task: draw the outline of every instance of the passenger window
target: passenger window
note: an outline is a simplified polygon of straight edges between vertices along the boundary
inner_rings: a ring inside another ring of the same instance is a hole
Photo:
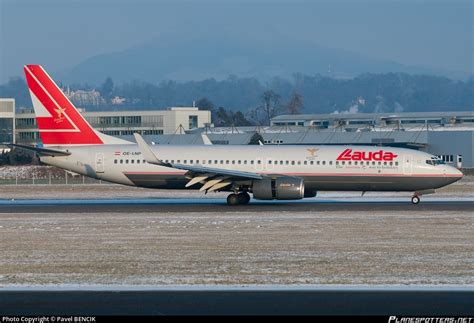
[[[242,162],[246,165],[247,164],[247,160],[245,160]]]
[[[379,165],[383,164],[379,161],[378,164]]]
[[[348,165],[351,165],[351,161],[348,161]]]
[[[333,161],[329,161],[329,165],[332,165],[333,163]],[[325,163],[324,161],[323,163]]]
[[[186,164],[187,164],[187,160],[184,160],[183,163]]]
[[[190,164],[193,164],[193,160],[190,160]]]
[[[134,164],[135,159],[134,161],[132,158],[131,163],[132,164]]]
[[[129,162],[128,158],[126,161],[125,159],[125,163],[128,164]]]
[[[115,158],[114,163],[115,164],[117,164],[117,160]]]
[[[301,161],[297,161],[297,165],[301,165]]]
[[[307,165],[307,161],[304,161],[304,165]]]
[[[397,167],[399,165],[398,161],[396,161],[395,164]]]
[[[123,160],[121,158],[120,163],[121,164],[123,164]]]
[[[177,160],[178,165],[180,162],[180,160]]]
[[[336,165],[339,165],[339,161],[336,161]]]
[[[235,160],[232,160],[232,164],[235,164]]]
[[[241,160],[238,160],[238,164],[241,164]]]
[[[261,160],[258,160],[257,163],[260,164],[261,164]]]
[[[358,162],[356,161],[355,160],[354,165],[358,165]]]
[[[377,163],[374,161],[373,160],[372,165],[375,165]]]
[[[137,160],[137,164],[140,164],[141,161],[139,160]]]
[[[272,164],[272,160],[268,160],[268,164]]]
[[[322,161],[322,165],[325,165],[326,162],[324,161]]]
[[[229,160],[226,160],[226,164],[229,164]]]
[[[212,160],[208,160],[208,164],[212,164]]]
[[[289,165],[289,161],[287,159],[286,161],[286,165]]]
[[[320,161],[318,159],[317,164],[318,165],[320,165]]]
[[[295,160],[291,161],[291,165],[295,165],[295,161],[293,161]]]
[[[280,165],[283,165],[284,163],[284,161],[282,160],[280,160]]]
[[[174,164],[174,160],[171,160],[171,163]]]
[[[254,164],[254,160],[251,160],[250,163],[252,166]]]
[[[310,165],[314,165],[314,161],[310,161]]]

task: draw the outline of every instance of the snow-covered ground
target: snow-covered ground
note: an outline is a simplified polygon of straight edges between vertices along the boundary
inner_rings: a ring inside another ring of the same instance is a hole
[[[264,212],[238,211],[229,207],[229,212],[187,212],[87,213],[0,213],[0,287],[43,286],[96,286],[215,285],[220,286],[289,285],[393,285],[400,286],[423,285],[443,285],[470,286],[474,285],[474,215],[472,211],[425,211],[421,208],[408,211],[388,210],[369,212],[355,210],[349,214],[341,211],[294,211]],[[221,198],[223,202],[227,193],[204,194],[194,191],[177,191],[153,190],[115,185],[96,184],[90,185],[0,185],[0,199],[121,199],[194,198],[198,199]],[[316,199],[359,201],[408,201],[410,193],[370,192],[361,198],[360,193],[321,192]],[[474,200],[474,177],[467,176],[460,181],[440,190],[436,194],[424,196],[424,200]]]
[[[474,285],[474,214],[465,211],[454,214],[440,211],[366,212],[356,211],[349,214],[342,212],[237,212],[231,210],[224,213],[134,213],[68,213],[0,214],[0,286],[49,285],[254,285],[332,285],[356,284],[361,285]]]

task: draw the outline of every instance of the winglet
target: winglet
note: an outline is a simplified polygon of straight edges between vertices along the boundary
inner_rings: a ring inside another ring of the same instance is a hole
[[[162,166],[170,166],[170,165],[163,162],[157,157],[153,151],[140,134],[136,133],[134,133],[135,140],[136,140],[140,150],[143,155],[145,159],[148,163],[154,164]]]
[[[213,145],[213,144],[207,135],[208,134],[202,133],[201,135],[203,142],[204,145]]]

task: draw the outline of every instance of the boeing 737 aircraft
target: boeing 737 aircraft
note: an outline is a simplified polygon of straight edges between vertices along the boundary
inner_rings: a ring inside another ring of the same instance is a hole
[[[35,147],[20,145],[15,146],[35,151],[43,163],[59,167],[83,175],[115,183],[149,188],[168,189],[198,189],[205,192],[222,191],[232,192],[227,199],[228,205],[248,204],[252,193],[255,200],[294,200],[315,196],[318,190],[345,191],[403,191],[414,192],[411,202],[418,205],[422,194],[434,193],[434,189],[448,185],[462,178],[463,174],[457,169],[446,164],[437,157],[421,151],[400,148],[369,146],[286,145],[282,146],[266,145],[204,145],[198,146],[148,145],[139,133],[134,135],[138,144],[103,134],[93,129],[40,65],[26,65],[24,69],[36,116],[36,120],[43,146]]]

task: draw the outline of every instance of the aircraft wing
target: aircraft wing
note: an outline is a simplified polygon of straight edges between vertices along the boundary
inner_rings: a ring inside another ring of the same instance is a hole
[[[214,191],[230,185],[235,181],[240,180],[246,180],[263,179],[263,176],[257,173],[208,167],[200,165],[190,165],[171,163],[166,163],[159,159],[148,144],[145,141],[140,134],[135,133],[134,135],[141,152],[148,163],[177,169],[186,170],[192,178],[185,186],[188,187],[198,183],[202,183],[201,191]]]
[[[29,150],[35,152],[40,155],[45,156],[67,156],[72,154],[68,151],[65,151],[56,149],[39,147],[25,145],[15,144],[8,144],[8,146],[22,149]]]
[[[186,170],[190,171],[194,173],[210,173],[227,176],[236,177],[244,179],[261,179],[263,178],[260,174],[249,172],[240,171],[223,169],[213,168],[202,166],[195,165],[197,166],[178,164],[173,164],[169,163],[170,167],[178,169]]]

